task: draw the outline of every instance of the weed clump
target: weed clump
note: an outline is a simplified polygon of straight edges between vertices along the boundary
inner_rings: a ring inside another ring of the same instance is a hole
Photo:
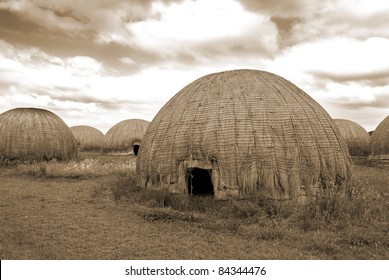
[[[127,199],[131,197],[133,193],[139,193],[140,189],[140,188],[136,186],[136,183],[135,176],[132,176],[132,174],[119,174],[113,181],[110,185],[110,189],[112,193],[114,201],[117,202],[121,199],[123,198],[127,198]]]
[[[383,222],[387,221],[387,215],[389,212],[389,203],[375,190],[367,182],[359,181],[349,188],[346,195],[331,197],[317,197],[302,207],[300,211],[296,215],[296,222],[304,231],[314,231],[323,229],[334,230],[344,230],[353,225],[358,225],[364,227],[375,224],[379,224]]]
[[[229,200],[221,201],[215,200],[211,197],[192,196],[171,193],[165,190],[156,190],[141,188],[137,186],[134,173],[120,175],[108,185],[115,202],[122,200],[154,209],[152,213],[143,215],[147,221],[164,221],[169,222],[178,220],[190,222],[190,218],[182,218],[177,213],[181,213],[184,217],[188,217],[196,213],[204,214],[211,219],[218,219],[218,223],[213,226],[206,226],[212,230],[219,230],[224,229],[232,233],[249,231],[255,235],[257,239],[266,240],[279,240],[287,238],[286,230],[293,229],[298,231],[313,232],[321,231],[330,232],[348,231],[356,227],[363,227],[385,225],[389,211],[389,203],[383,196],[366,182],[362,181],[354,182],[345,195],[330,197],[315,197],[304,203],[299,204],[294,201],[281,201],[262,196],[241,200]],[[356,239],[355,244],[366,242]]]

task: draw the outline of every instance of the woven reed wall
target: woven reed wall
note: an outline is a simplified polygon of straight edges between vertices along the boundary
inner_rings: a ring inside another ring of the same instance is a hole
[[[232,197],[246,197],[260,194],[267,195],[277,199],[287,199],[319,193],[329,193],[343,188],[345,182],[351,175],[351,162],[346,145],[336,125],[324,109],[301,89],[279,76],[268,72],[253,70],[237,70],[211,74],[198,79],[184,88],[165,104],[150,124],[144,137],[137,161],[138,184],[143,187],[158,188],[166,188],[173,192],[187,193],[186,180],[186,172],[189,167],[212,169],[212,177],[215,199],[221,199]]]
[[[367,131],[361,126],[357,123],[349,120],[341,119],[334,119],[335,122],[339,128],[341,134],[345,140],[347,145],[349,154],[353,156],[368,156],[370,153],[370,142],[371,138]]]
[[[16,108],[0,114],[0,155],[2,160],[6,160],[41,161],[54,159],[61,160],[67,160],[73,158],[77,155],[77,144],[69,128],[60,117],[47,110],[34,108]]]
[[[137,119],[130,119],[119,122],[108,130],[105,136],[105,141],[104,150],[108,152],[109,151],[127,151],[131,150],[134,143],[140,143],[149,124],[149,122],[145,120]]]
[[[371,137],[371,155],[374,156],[380,156],[387,155],[389,158],[389,116],[387,116],[377,127]]]
[[[104,143],[104,134],[99,130],[90,126],[81,125],[77,126],[74,126],[70,127],[71,130],[79,146],[79,151],[101,151],[103,147]]]

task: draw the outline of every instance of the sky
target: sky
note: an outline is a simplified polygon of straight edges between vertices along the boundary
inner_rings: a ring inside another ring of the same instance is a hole
[[[194,80],[210,73],[236,69],[256,69],[272,72],[289,80],[310,95],[334,118],[348,119],[357,122],[368,131],[373,130],[389,113],[389,1],[375,0],[325,0],[321,1],[299,0],[163,0],[159,1],[147,0],[0,0],[0,113],[18,107],[35,107],[47,109],[59,115],[68,126],[87,125],[100,129],[104,134],[115,124],[125,119],[138,118],[151,121],[165,103],[180,90]]]

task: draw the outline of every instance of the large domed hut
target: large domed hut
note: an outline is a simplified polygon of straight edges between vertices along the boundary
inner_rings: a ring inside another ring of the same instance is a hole
[[[234,70],[203,76],[185,87],[166,103],[151,122],[143,139],[141,148],[137,161],[137,182],[140,187],[166,189],[172,192],[196,195],[213,195],[215,199],[242,198],[257,196],[264,196],[276,199],[298,199],[313,195],[331,195],[344,190],[345,182],[351,177],[351,160],[348,154],[346,144],[333,120],[324,109],[307,94],[289,81],[275,74],[257,70]]]
[[[0,114],[0,156],[2,160],[17,160],[33,162],[46,161],[54,159],[59,160],[68,160],[77,156],[77,144],[70,129],[60,117],[48,110],[35,108],[15,108]]]
[[[104,135],[101,131],[96,128],[90,126],[82,125],[76,125],[78,126],[74,126],[70,127],[71,130],[78,144],[79,151],[97,151],[97,152],[102,150],[104,143]]]
[[[347,145],[349,154],[352,156],[368,156],[370,152],[370,136],[366,130],[362,126],[357,123],[350,120],[342,119],[334,119],[335,122],[339,128],[340,132],[342,136],[345,140]]]
[[[377,127],[371,137],[371,143],[370,147],[371,153],[370,160],[379,164],[389,165],[389,116],[387,116]]]
[[[140,119],[128,119],[118,123],[109,129],[105,135],[105,145],[104,150],[107,152],[118,152],[127,153],[131,152],[137,155],[145,132],[150,122]]]

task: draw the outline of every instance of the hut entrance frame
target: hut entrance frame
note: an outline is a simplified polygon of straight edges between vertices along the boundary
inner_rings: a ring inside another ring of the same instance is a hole
[[[188,168],[186,174],[186,183],[189,195],[206,196],[213,196],[214,194],[214,188],[212,180],[212,169],[206,169],[194,167],[195,168]]]

